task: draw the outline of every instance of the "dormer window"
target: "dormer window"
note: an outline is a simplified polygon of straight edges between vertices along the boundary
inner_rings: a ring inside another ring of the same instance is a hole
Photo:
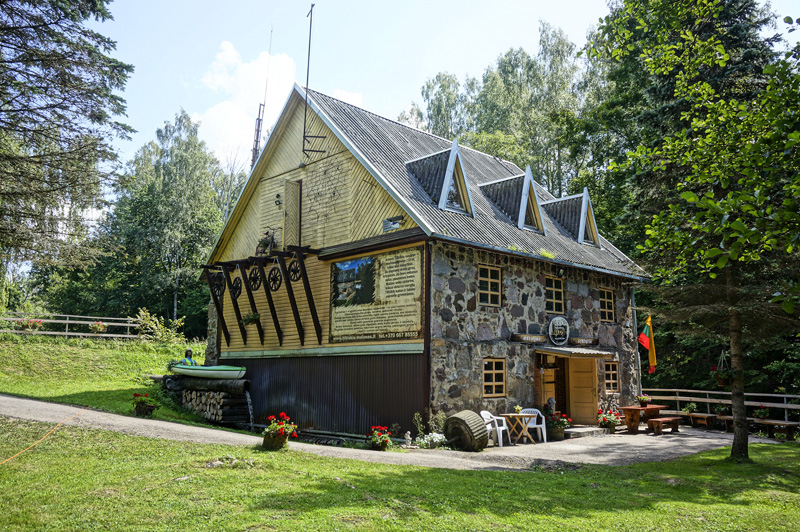
[[[415,159],[406,162],[406,167],[430,196],[433,202],[439,209],[473,215],[473,207],[470,192],[462,163],[460,150],[457,141],[454,140],[451,148]]]
[[[466,182],[466,178],[461,161],[461,155],[457,140],[454,139],[452,148],[449,155],[448,163],[444,179],[444,189],[447,190],[447,194],[441,197],[439,203],[439,208],[443,210],[452,210],[471,215],[473,212],[470,192]]]
[[[450,180],[445,207],[448,209],[463,212],[469,214],[469,210],[465,207],[466,203],[463,198],[467,195],[466,186],[459,160],[454,166],[452,179]]]
[[[520,206],[521,212],[524,212],[523,223],[517,225],[527,229],[541,232],[546,234],[537,194],[530,166],[527,165],[523,187],[522,205]]]
[[[535,231],[547,235],[535,183],[529,165],[524,174],[505,178],[479,185],[482,192],[500,211],[511,219],[517,228]]]

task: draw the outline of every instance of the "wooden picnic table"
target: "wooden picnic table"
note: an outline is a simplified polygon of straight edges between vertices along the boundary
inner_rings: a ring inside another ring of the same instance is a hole
[[[528,423],[533,419],[537,417],[537,414],[507,413],[500,415],[508,420],[509,432],[509,438],[515,437],[512,443],[517,444],[522,437],[525,437],[535,444],[533,437],[529,433],[527,427]]]
[[[650,404],[646,406],[634,406],[618,407],[625,415],[626,424],[628,433],[633,434],[638,434],[640,421],[659,417],[659,411],[667,408],[667,405],[662,405]]]

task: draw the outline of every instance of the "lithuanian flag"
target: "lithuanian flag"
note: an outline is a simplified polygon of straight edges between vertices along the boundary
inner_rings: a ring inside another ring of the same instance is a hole
[[[648,316],[643,330],[640,334],[638,338],[639,343],[648,350],[649,362],[649,366],[648,373],[651,374],[655,371],[656,361],[656,356],[654,338],[652,326],[651,316]]]

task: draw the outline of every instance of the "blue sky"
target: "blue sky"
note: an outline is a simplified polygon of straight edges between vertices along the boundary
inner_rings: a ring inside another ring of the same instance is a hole
[[[124,121],[137,130],[130,142],[117,142],[123,162],[129,160],[140,146],[155,138],[155,131],[182,108],[201,123],[200,136],[224,163],[235,154],[248,166],[258,104],[263,101],[269,68],[265,129],[274,123],[295,81],[305,84],[310,2],[232,0],[227,2],[200,0],[115,0],[110,7],[115,20],[93,25],[99,32],[117,41],[115,57],[136,67],[124,93],[128,117]],[[539,19],[563,29],[578,46],[584,45],[587,30],[608,12],[604,0],[580,0],[559,2],[494,0],[447,2],[409,0],[401,2],[317,0],[314,10],[310,87],[394,120],[413,101],[421,103],[420,88],[426,80],[445,70],[463,79],[467,75],[477,77],[507,49],[521,47],[532,54],[537,51]],[[800,9],[790,0],[774,0],[772,9],[782,15],[800,16]],[[267,54],[272,29],[272,54]]]

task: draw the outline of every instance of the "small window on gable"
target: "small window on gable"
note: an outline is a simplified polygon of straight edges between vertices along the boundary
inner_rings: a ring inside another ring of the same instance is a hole
[[[582,196],[581,216],[579,228],[578,243],[590,243],[601,248],[599,233],[597,227],[591,202],[589,196],[588,189],[584,188]]]
[[[564,304],[563,281],[562,279],[553,277],[545,277],[546,284],[545,287],[546,311],[548,312],[562,314],[564,313]]]
[[[483,360],[483,377],[484,397],[505,397],[505,359],[496,359],[488,358]]]
[[[618,362],[605,362],[605,388],[606,392],[613,393],[619,393],[619,385]]]
[[[524,218],[523,225],[517,227],[538,231],[546,234],[542,217],[541,210],[538,200],[530,166],[526,167],[523,196],[524,204],[520,207],[524,209]]]
[[[600,319],[604,322],[615,322],[614,313],[614,302],[613,291],[604,289],[599,289],[599,299]]]
[[[458,183],[463,183],[463,176],[460,170],[460,165],[456,165],[453,177],[450,181],[449,188],[447,194],[446,207],[450,209],[467,212],[463,198],[465,195],[462,191]]]
[[[501,273],[499,268],[488,266],[479,266],[479,278],[478,276],[479,286],[478,295],[480,304],[490,306],[500,306],[501,300]]]
[[[442,192],[438,205],[440,209],[445,210],[445,209],[472,215],[473,211],[470,192],[466,180],[462,164],[460,150],[457,142],[455,139],[450,153],[443,183]]]

